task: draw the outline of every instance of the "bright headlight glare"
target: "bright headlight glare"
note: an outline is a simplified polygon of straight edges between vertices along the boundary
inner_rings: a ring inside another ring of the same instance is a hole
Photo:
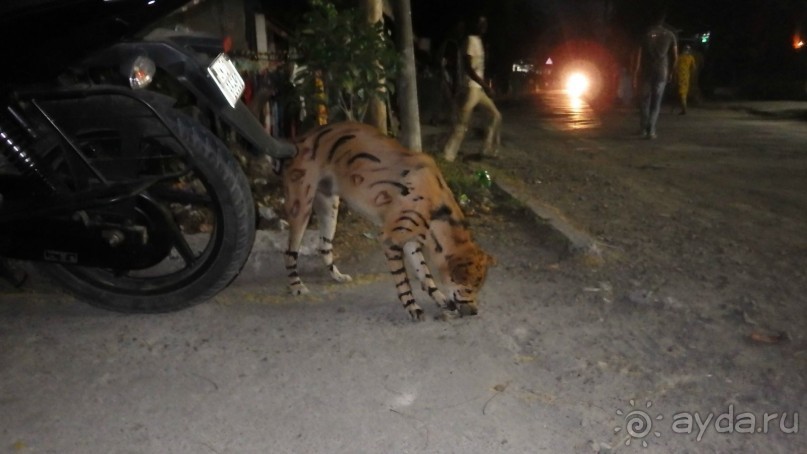
[[[569,95],[573,97],[579,97],[583,95],[588,89],[590,83],[588,77],[581,73],[578,72],[570,74],[568,78],[566,84],[566,90]]]
[[[134,89],[141,89],[147,87],[152,82],[156,69],[156,65],[149,57],[139,56],[133,61],[129,78],[130,86]]]

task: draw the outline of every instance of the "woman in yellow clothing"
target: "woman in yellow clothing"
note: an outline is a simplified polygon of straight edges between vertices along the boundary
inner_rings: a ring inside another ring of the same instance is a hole
[[[685,45],[682,52],[676,62],[676,74],[678,85],[679,100],[681,107],[681,115],[686,114],[687,110],[687,100],[689,92],[690,80],[695,70],[696,64],[689,45]]]

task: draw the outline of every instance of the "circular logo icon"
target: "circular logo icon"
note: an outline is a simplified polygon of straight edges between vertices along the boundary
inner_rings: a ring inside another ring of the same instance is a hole
[[[663,415],[658,414],[654,419],[645,409],[649,409],[652,405],[652,401],[647,401],[644,409],[635,409],[635,400],[630,400],[630,409],[625,411],[618,409],[615,413],[623,418],[624,422],[624,426],[615,427],[614,432],[619,433],[624,429],[627,435],[625,441],[625,445],[629,446],[633,440],[641,440],[641,445],[646,448],[648,444],[646,437],[652,433],[657,438],[661,436],[661,432],[653,431],[653,420],[663,420]]]

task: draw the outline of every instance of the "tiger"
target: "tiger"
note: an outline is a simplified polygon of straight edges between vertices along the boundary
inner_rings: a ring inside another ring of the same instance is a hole
[[[289,229],[288,245],[284,258],[290,292],[294,295],[310,293],[298,273],[298,258],[303,236],[313,212],[317,216],[319,232],[319,251],[331,278],[338,282],[350,282],[352,277],[340,272],[334,263],[333,242],[341,201],[381,229],[377,237],[381,244],[401,303],[413,321],[424,320],[424,311],[415,301],[404,260],[414,272],[423,289],[446,315],[458,316],[478,314],[477,295],[486,278],[488,268],[496,262],[474,242],[463,213],[433,158],[424,152],[413,152],[372,126],[356,122],[347,121],[318,127],[295,140],[297,154],[283,163],[281,173],[286,219]],[[447,295],[436,285],[428,264],[436,268],[441,285]]]

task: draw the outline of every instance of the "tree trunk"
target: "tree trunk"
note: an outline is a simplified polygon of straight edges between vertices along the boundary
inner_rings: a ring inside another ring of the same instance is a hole
[[[401,129],[399,138],[403,145],[414,151],[422,151],[419,109],[417,94],[417,78],[414,54],[414,39],[412,25],[410,0],[394,0],[394,10],[399,39],[398,47],[403,56],[403,62],[402,69],[397,81],[398,91],[397,95],[400,111]]]
[[[374,97],[370,101],[366,118],[366,122],[378,128],[384,134],[388,134],[387,121],[387,111],[385,101]],[[362,7],[366,13],[368,22],[374,24],[383,20],[383,0],[361,0]]]

